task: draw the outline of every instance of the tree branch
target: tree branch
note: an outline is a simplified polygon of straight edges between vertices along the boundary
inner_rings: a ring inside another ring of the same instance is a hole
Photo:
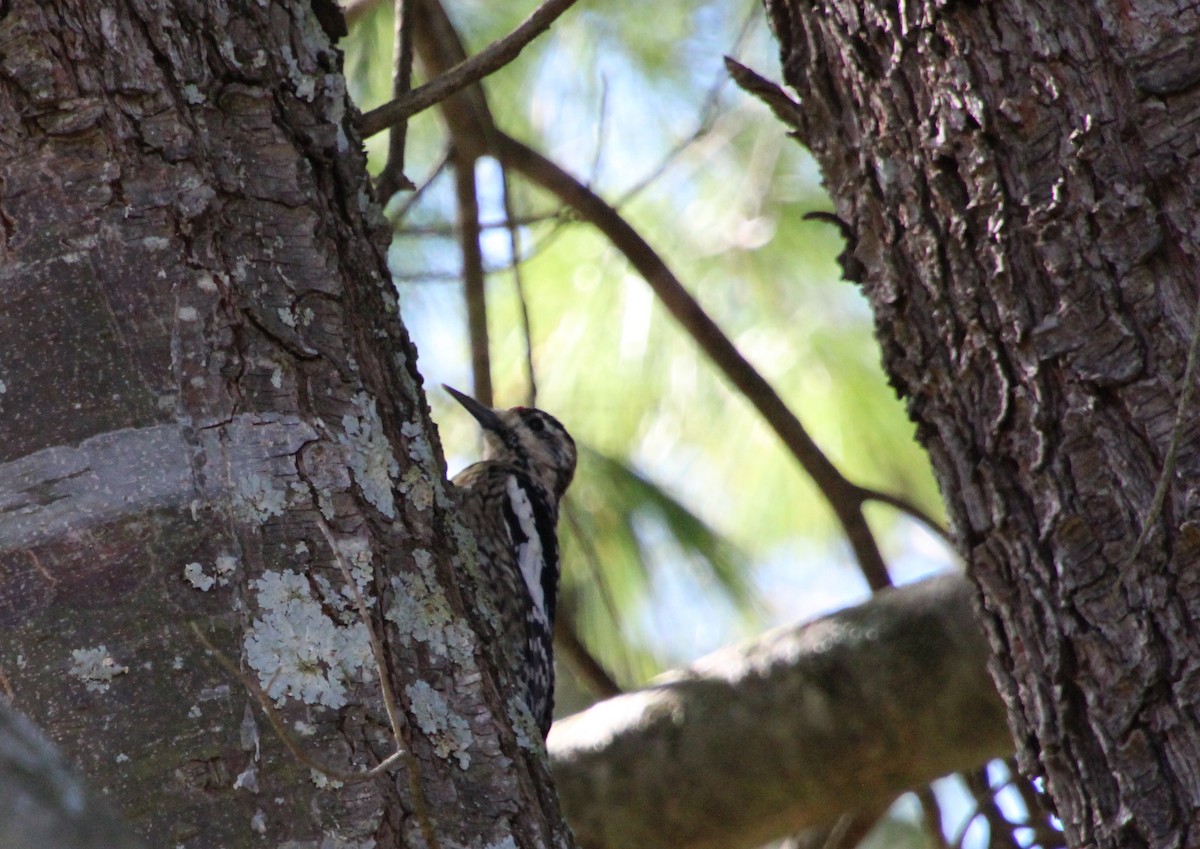
[[[488,407],[494,405],[490,369],[490,350],[487,321],[485,277],[480,239],[479,212],[474,159],[457,153],[453,156],[458,220],[458,232],[462,261],[462,278],[467,317],[473,376],[473,397]]]
[[[868,492],[848,481],[824,454],[765,378],[748,362],[690,294],[658,254],[614,208],[556,164],[523,143],[499,131],[479,87],[479,96],[446,104],[445,114],[452,135],[461,149],[495,156],[503,168],[517,171],[570,206],[607,236],[644,278],[668,310],[741,393],[747,397],[813,479],[829,503],[848,540],[868,585],[875,590],[891,585],[886,566],[862,510]],[[463,55],[462,44],[437,0],[421,0],[415,35],[423,62],[435,73]],[[365,136],[386,127],[386,122],[368,122],[369,113],[359,125]]]
[[[521,267],[523,262],[521,254],[520,223],[515,214],[509,175],[506,168],[501,167],[501,185],[506,229],[509,237],[510,263],[515,293],[518,301],[523,339],[527,384],[527,389],[524,402],[526,406],[535,407],[537,402],[537,382],[534,362],[532,329]]]
[[[412,36],[412,0],[395,0],[393,75],[393,98],[403,97],[410,91],[413,59]],[[385,205],[392,195],[401,190],[413,190],[417,187],[404,173],[407,136],[407,119],[402,119],[391,125],[387,160],[376,184],[377,194],[381,204]]]
[[[360,121],[360,129],[364,137],[370,136],[433,105],[499,69],[516,58],[526,45],[548,28],[576,0],[546,0],[511,33],[422,86],[405,95],[366,113]]]
[[[953,574],[885,592],[866,603],[798,627],[777,631],[745,646],[715,653],[685,670],[662,676],[645,689],[608,700],[554,725],[548,743],[562,805],[582,846],[596,849],[635,846],[645,849],[749,849],[803,829],[832,824],[848,809],[875,810],[904,791],[956,770],[970,768],[1012,752],[1003,706],[986,671],[988,647],[973,616],[972,591],[966,579]]]
[[[766,379],[746,360],[655,251],[615,209],[556,164],[523,143],[497,130],[491,134],[491,151],[506,167],[510,167],[577,210],[581,217],[598,228],[641,274],[667,309],[721,371],[765,419],[825,495],[851,545],[859,565],[872,589],[879,589],[891,583],[880,552],[862,512],[863,499],[857,487],[848,481],[824,454]]]

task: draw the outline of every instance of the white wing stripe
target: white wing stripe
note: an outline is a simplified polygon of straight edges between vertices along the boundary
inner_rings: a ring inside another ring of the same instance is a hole
[[[545,555],[534,517],[534,508],[528,494],[513,475],[509,475],[506,480],[506,493],[525,539],[517,547],[517,559],[521,573],[531,598],[534,610],[541,621],[548,622],[542,579],[542,571],[545,566]]]

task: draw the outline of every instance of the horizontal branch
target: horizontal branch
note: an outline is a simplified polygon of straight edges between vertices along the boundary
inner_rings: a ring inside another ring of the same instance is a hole
[[[723,650],[680,672],[670,673],[642,690],[613,698],[555,724],[548,742],[562,805],[581,846],[596,849],[636,846],[645,849],[749,849],[801,830],[829,824],[850,809],[884,807],[901,793],[957,770],[968,769],[1013,752],[1003,706],[986,671],[988,647],[972,615],[972,590],[966,579],[955,574],[884,592],[866,603],[801,626],[775,631],[745,646]]]

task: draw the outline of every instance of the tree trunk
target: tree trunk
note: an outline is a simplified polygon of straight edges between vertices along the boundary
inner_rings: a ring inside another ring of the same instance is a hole
[[[864,270],[860,280],[875,312],[885,365],[930,451],[961,547],[978,587],[982,618],[995,654],[994,676],[1007,703],[1024,771],[1043,776],[1072,846],[1196,846],[1200,827],[1200,579],[1200,447],[1194,396],[1198,293],[1197,240],[1200,164],[1194,117],[1200,105],[1199,17],[1191,4],[935,3],[767,1],[782,53],[785,80],[802,96],[795,127],[822,167],[838,213],[856,237],[851,253]]]
[[[437,442],[385,265],[386,230],[371,201],[337,54],[307,2],[163,4],[14,0],[0,5],[0,599],[0,686],[49,733],[153,846],[357,845],[570,845],[547,778],[540,744],[517,732],[467,613],[478,607],[461,575],[473,546],[455,517]],[[395,728],[405,752],[387,773],[366,782],[335,781],[320,770],[360,774],[396,750]],[[387,656],[379,670],[350,584],[364,597]],[[380,671],[399,702],[396,722],[387,719]],[[285,749],[274,725],[286,731],[296,750]]]

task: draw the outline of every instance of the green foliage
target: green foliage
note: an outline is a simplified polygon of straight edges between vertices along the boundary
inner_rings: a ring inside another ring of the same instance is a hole
[[[760,609],[748,572],[745,555],[677,499],[622,460],[585,448],[581,451],[579,480],[567,502],[562,532],[565,568],[563,592],[574,600],[581,637],[625,677],[628,683],[639,683],[658,670],[648,663],[652,654],[630,650],[619,626],[622,611],[636,610],[655,585],[649,566],[667,548],[676,565],[689,569],[692,580],[709,592],[719,592],[747,617]],[[658,651],[659,660],[673,661]]]

